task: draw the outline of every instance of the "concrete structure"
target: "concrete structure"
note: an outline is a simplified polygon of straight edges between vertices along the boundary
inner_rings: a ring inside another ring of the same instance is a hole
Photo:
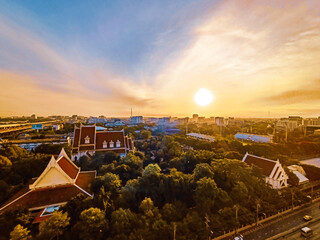
[[[101,116],[99,117],[90,117],[87,121],[88,124],[99,123],[107,123],[107,119],[105,117],[101,117]]]
[[[287,183],[288,177],[281,164],[278,159],[277,161],[276,161],[256,156],[246,153],[242,161],[250,165],[254,165],[260,168],[262,173],[265,177],[265,179],[266,183],[270,184],[273,189],[280,189],[289,185]]]
[[[197,133],[188,133],[187,136],[202,140],[210,141],[214,142],[212,141],[215,141],[215,138],[213,136]]]
[[[299,181],[299,185],[304,184],[309,182],[309,180],[306,176],[306,174],[302,166],[294,165],[290,165],[292,166],[288,166],[288,169],[294,174],[298,177]]]
[[[130,123],[133,124],[138,124],[143,123],[143,116],[131,116],[130,119]]]
[[[75,127],[74,131],[74,135],[72,147],[72,161],[79,160],[80,157],[85,155],[89,156],[93,156],[96,151],[101,152],[112,151],[118,153],[121,157],[126,155],[129,152],[134,150],[134,144],[132,139],[124,135],[124,130],[118,131],[97,131],[95,125],[83,125],[81,124],[79,128]]]
[[[192,121],[194,122],[198,122],[198,119],[199,115],[197,114],[193,114]]]
[[[80,171],[80,168],[73,163],[62,148],[57,160],[53,156],[45,169],[39,177],[32,180],[29,185],[24,188],[7,201],[0,209],[0,214],[8,210],[12,210],[21,207],[28,208],[29,210],[37,215],[34,221],[36,223],[43,221],[50,217],[53,211],[58,209],[72,198],[81,193],[93,199],[93,193],[91,190],[91,186],[96,176],[96,171]]]
[[[314,159],[309,159],[300,161],[300,163],[313,166],[320,168],[320,158],[312,158]]]
[[[219,126],[224,126],[225,124],[224,117],[215,117],[215,124],[217,124]]]
[[[294,120],[284,119],[277,121],[275,125],[276,128],[284,128],[284,130],[291,131],[292,131],[297,128],[298,128],[299,124],[298,125],[298,121]]]
[[[316,118],[311,118],[303,119],[302,121],[302,125],[307,126],[312,126],[319,125],[320,127],[320,117]]]
[[[251,134],[245,133],[237,133],[235,136],[236,139],[241,140],[256,142],[268,143],[272,142],[272,136],[260,135]]]

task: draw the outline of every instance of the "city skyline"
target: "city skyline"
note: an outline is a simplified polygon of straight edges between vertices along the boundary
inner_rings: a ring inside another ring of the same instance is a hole
[[[96,1],[92,2],[80,1],[56,1],[52,2],[34,1],[13,1],[0,0],[1,5],[0,14],[0,116],[30,115],[34,113],[38,115],[89,115],[130,116],[130,108],[134,109],[135,115],[160,116],[190,116],[194,113],[204,116],[269,117],[282,117],[290,115],[313,116],[320,116],[320,57],[320,3],[316,1],[172,1],[152,1],[120,2]],[[195,93],[202,88],[210,90],[214,96],[214,101],[206,106],[198,106],[194,100]]]

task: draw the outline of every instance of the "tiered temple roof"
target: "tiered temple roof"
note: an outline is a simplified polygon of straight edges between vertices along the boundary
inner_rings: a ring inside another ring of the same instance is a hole
[[[91,186],[96,176],[96,171],[89,171],[81,172],[79,167],[76,166],[70,159],[63,148],[56,160],[53,155],[47,166],[40,176],[31,180],[30,185],[29,185],[22,189],[5,203],[0,209],[0,214],[5,211],[21,207],[27,208],[30,210],[41,210],[42,212],[47,208],[51,206],[60,206],[68,202],[73,197],[81,193],[89,197],[93,198],[93,193],[91,190]]]

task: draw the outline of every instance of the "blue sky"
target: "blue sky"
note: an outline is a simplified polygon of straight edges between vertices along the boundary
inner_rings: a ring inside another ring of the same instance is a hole
[[[225,116],[268,116],[269,109],[275,116],[298,114],[308,116],[320,115],[320,95],[317,87],[310,90],[310,86],[318,86],[320,66],[320,2],[316,0],[279,1],[275,0],[236,0],[214,1],[205,0],[147,1],[72,1],[0,0],[0,85],[1,89],[0,104],[5,107],[0,110],[0,116],[30,114],[35,113],[39,115],[68,114],[128,116],[132,106],[135,114],[185,116],[196,112],[206,116],[216,115]],[[195,104],[193,97],[196,91],[201,88],[207,88],[215,95],[215,101],[208,106],[202,107]]]
[[[50,1],[18,0],[16,1],[2,1],[2,15],[25,29],[35,33],[38,37],[48,42],[58,50],[67,54],[77,54],[84,58],[99,59],[102,65],[106,64],[110,68],[127,75],[151,74],[158,70],[164,63],[164,59],[151,59],[150,55],[159,48],[161,58],[169,57],[188,43],[188,31],[193,23],[201,20],[201,14],[205,14],[207,1],[190,1],[186,0],[168,1],[73,1]],[[7,60],[7,66],[13,66],[11,62]],[[182,16],[184,22],[179,22]],[[30,70],[30,65],[25,66]]]

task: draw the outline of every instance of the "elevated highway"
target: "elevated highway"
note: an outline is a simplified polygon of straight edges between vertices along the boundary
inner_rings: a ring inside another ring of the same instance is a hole
[[[17,131],[31,130],[33,124],[41,124],[44,126],[48,126],[53,124],[62,123],[61,121],[46,121],[44,122],[24,123],[8,124],[0,124],[0,136],[3,134],[10,133],[19,132]]]

